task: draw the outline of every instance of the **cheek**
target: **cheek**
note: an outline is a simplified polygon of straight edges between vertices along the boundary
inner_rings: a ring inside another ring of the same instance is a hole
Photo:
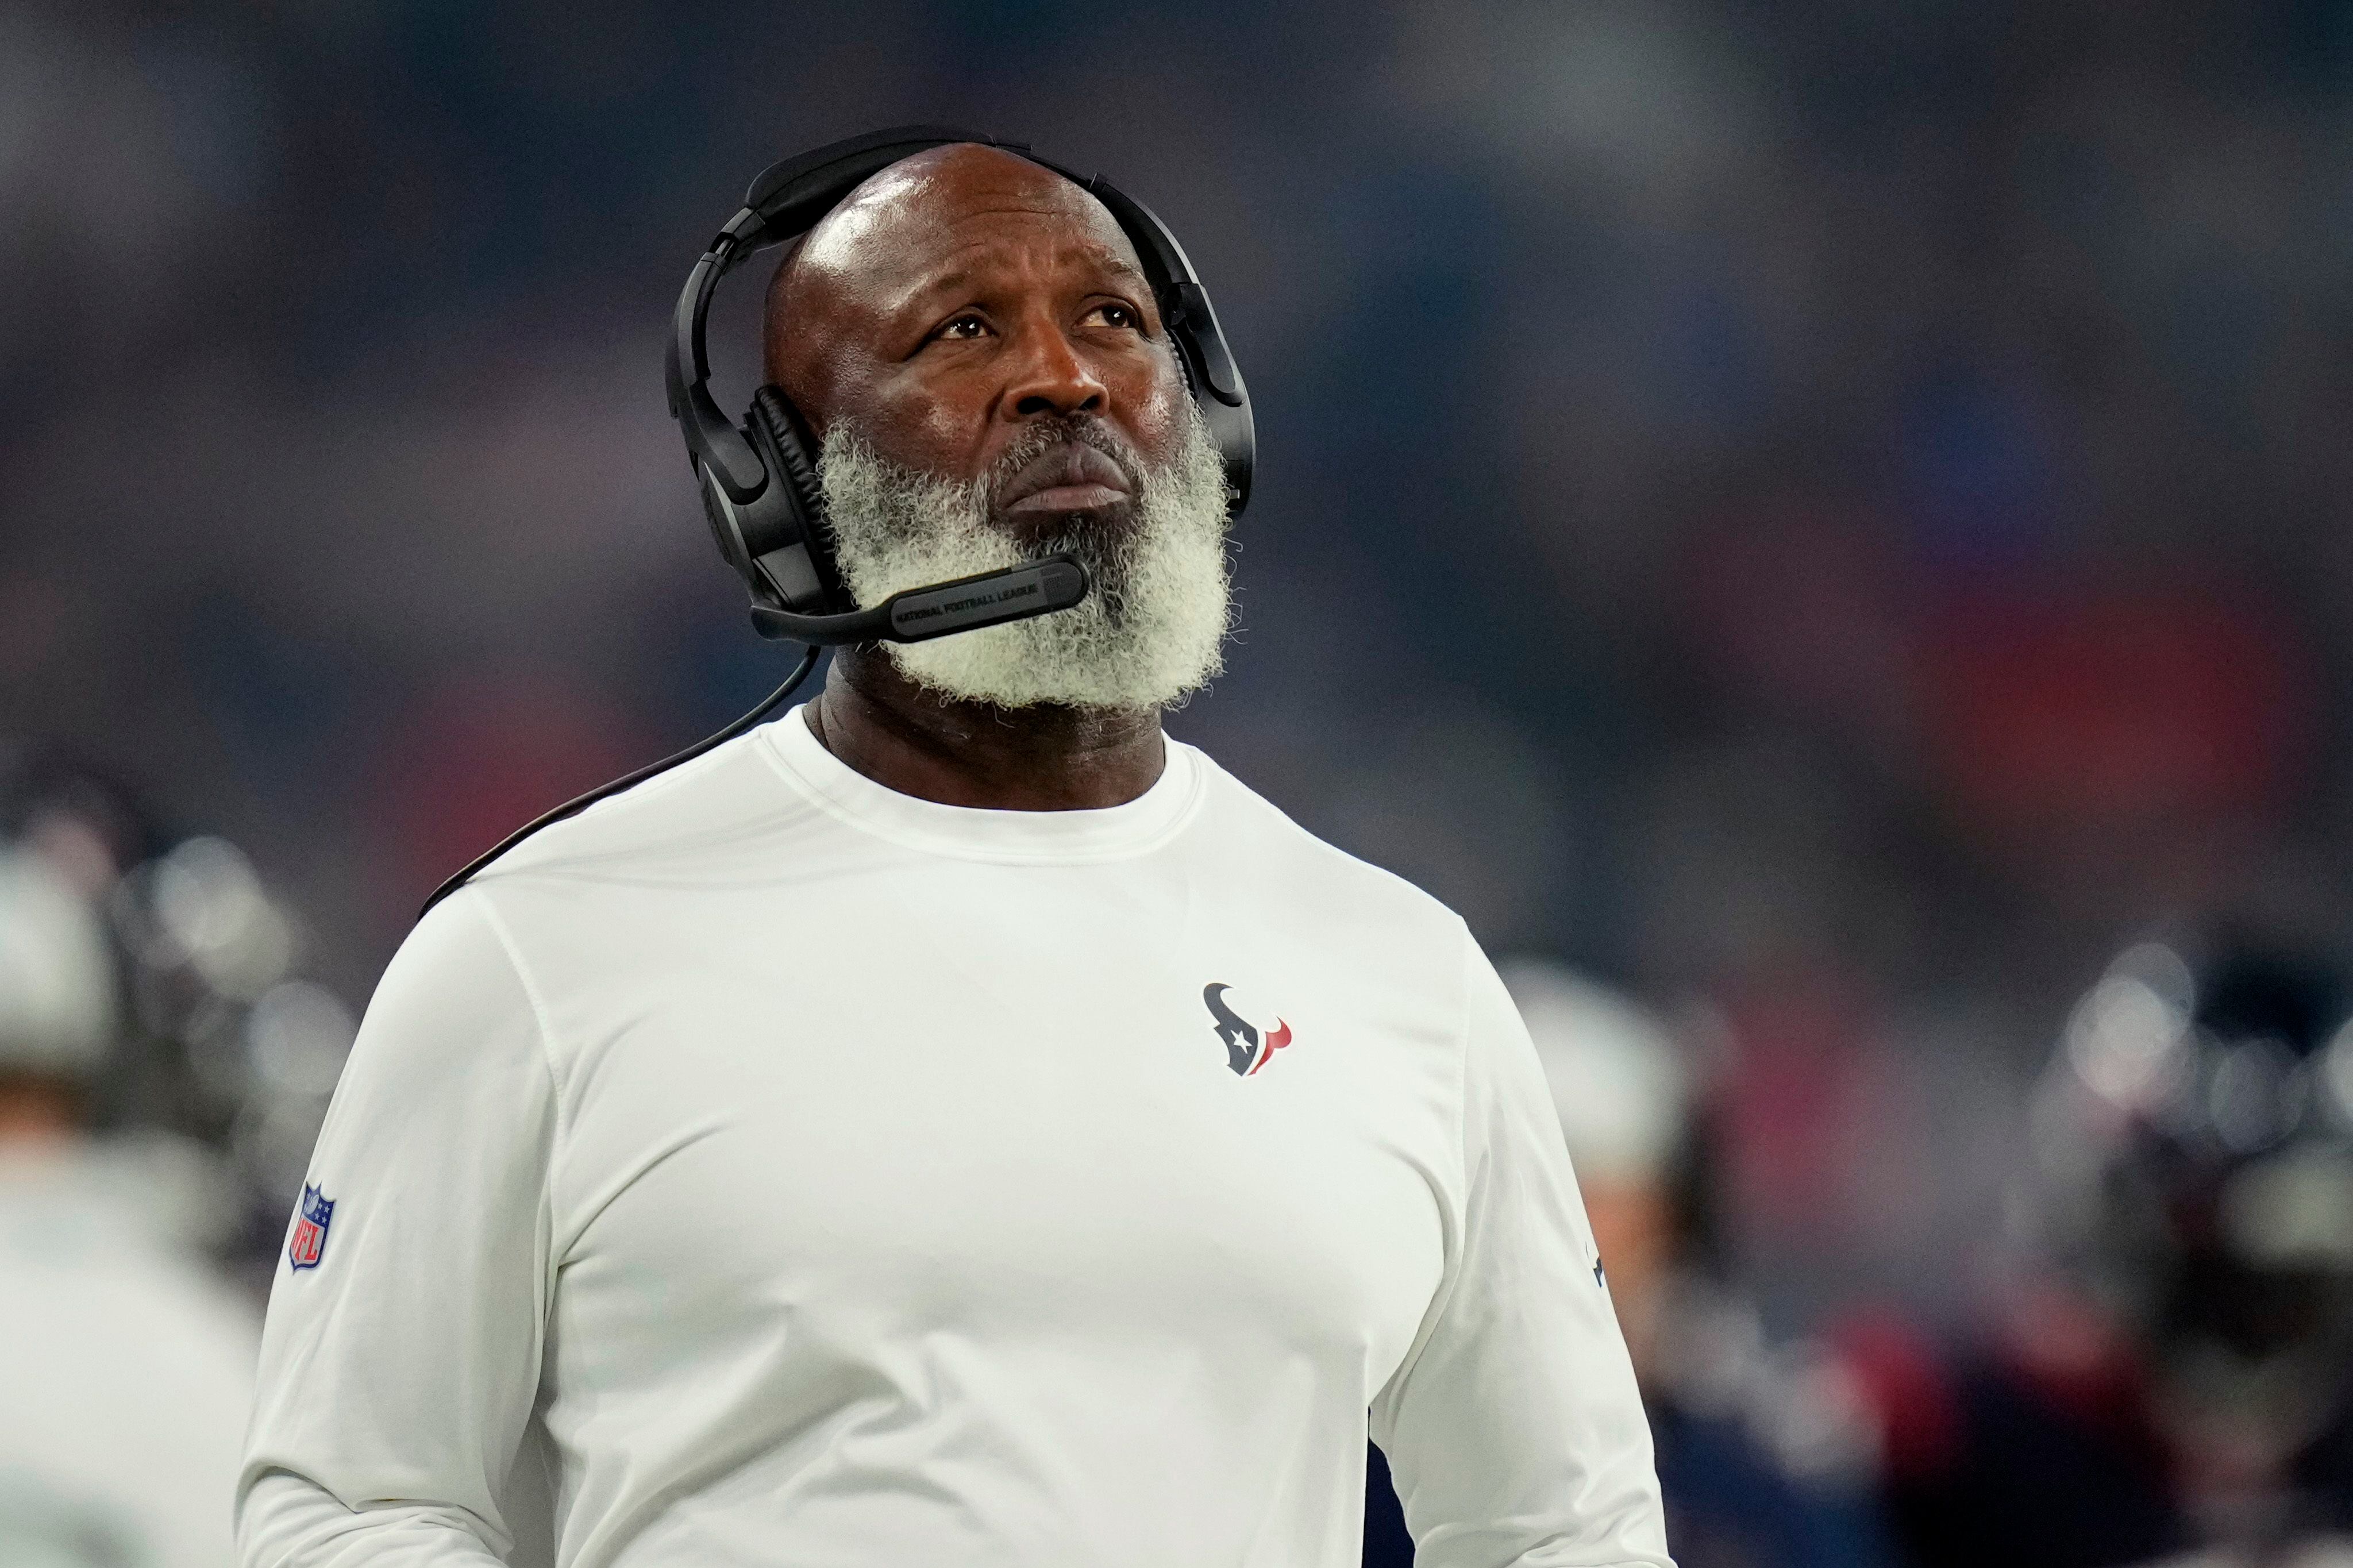
[[[882,381],[863,385],[839,401],[836,416],[855,429],[880,458],[919,472],[961,478],[976,471],[978,453],[986,436],[987,421],[970,403],[935,388]]]
[[[911,400],[903,413],[904,426],[912,450],[902,460],[924,472],[962,477],[976,472],[987,426],[984,411],[971,401],[929,393]]]
[[[1129,433],[1142,453],[1155,464],[1166,462],[1175,454],[1180,435],[1187,395],[1179,375],[1171,365],[1169,374],[1150,375],[1127,405]]]

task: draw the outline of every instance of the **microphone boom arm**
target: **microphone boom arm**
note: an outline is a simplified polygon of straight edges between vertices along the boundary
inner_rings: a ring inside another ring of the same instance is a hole
[[[1083,599],[1092,586],[1084,568],[1069,554],[1055,554],[1028,564],[903,591],[867,609],[841,614],[808,615],[755,604],[750,611],[754,628],[764,637],[824,647],[890,641],[911,643],[1071,608]]]

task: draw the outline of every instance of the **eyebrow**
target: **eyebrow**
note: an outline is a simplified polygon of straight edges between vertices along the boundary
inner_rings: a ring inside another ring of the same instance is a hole
[[[1150,280],[1141,268],[1104,247],[1072,246],[1059,253],[1057,257],[1076,253],[1113,274],[1136,284],[1148,296],[1153,293]],[[980,275],[982,268],[965,264],[911,287],[896,309],[912,310],[928,296],[965,287]]]

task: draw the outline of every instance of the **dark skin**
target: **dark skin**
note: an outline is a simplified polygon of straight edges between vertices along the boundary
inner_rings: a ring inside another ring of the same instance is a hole
[[[1092,416],[1153,468],[1168,462],[1181,437],[1186,384],[1133,247],[1103,205],[1064,178],[1003,151],[965,143],[918,154],[875,175],[828,215],[781,267],[768,295],[765,374],[804,413],[818,437],[844,420],[881,457],[917,471],[964,483],[981,479],[1037,426]],[[917,687],[881,648],[843,649],[807,715],[818,741],[849,767],[897,792],[952,805],[1018,810],[1095,809],[1134,800],[1159,777],[1166,761],[1158,713],[1040,705],[1012,710],[945,698]],[[1058,441],[1000,488],[992,521],[1020,536],[1074,524],[1116,529],[1132,522],[1133,488],[1115,465],[1082,441]]]

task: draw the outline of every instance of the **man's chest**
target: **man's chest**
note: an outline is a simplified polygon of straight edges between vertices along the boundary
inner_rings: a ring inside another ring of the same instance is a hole
[[[1409,1344],[1441,1269],[1444,1194],[1459,1178],[1453,1118],[1458,1068],[1443,1016],[1398,991],[1399,977],[1188,900],[1131,899],[1082,888],[1007,900],[994,921],[898,900],[885,944],[825,935],[786,957],[739,948],[659,955],[666,980],[638,993],[617,973],[578,1016],[554,1205],[560,1316],[623,1369],[785,1342],[854,1362],[869,1347],[950,1334],[1001,1347],[1092,1345],[1095,1353],[1206,1352],[1361,1363],[1377,1386]]]

